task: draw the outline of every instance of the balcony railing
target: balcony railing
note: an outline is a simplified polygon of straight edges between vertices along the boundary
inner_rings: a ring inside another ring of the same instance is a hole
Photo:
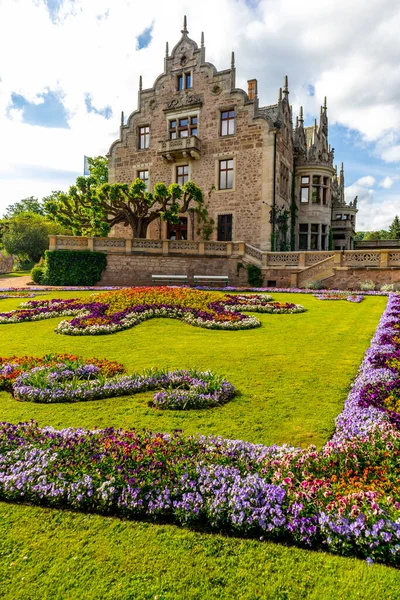
[[[200,158],[201,154],[201,140],[196,136],[192,136],[181,138],[168,140],[159,142],[158,154],[167,161],[173,162],[178,159],[185,158],[192,158],[196,160]]]

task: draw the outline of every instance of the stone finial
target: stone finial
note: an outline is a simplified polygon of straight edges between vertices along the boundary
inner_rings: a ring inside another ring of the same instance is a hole
[[[304,107],[300,106],[299,115],[299,123],[302,124],[304,123],[303,112],[303,108]]]
[[[324,99],[324,103],[323,107],[326,112],[327,108],[327,98],[325,95]]]
[[[201,32],[201,47],[203,50],[204,46],[204,32]]]
[[[187,19],[186,15],[184,15],[183,28],[181,31],[182,34],[188,34],[187,23]]]
[[[167,40],[166,45],[166,50],[165,57],[168,58],[169,56],[169,44]]]
[[[287,99],[288,94],[289,95],[288,81],[288,77],[287,74],[284,78],[283,93],[285,98]]]
[[[235,67],[235,55],[234,51],[232,51],[231,56],[231,69],[234,69]]]
[[[341,174],[344,173],[344,164],[342,161],[341,166]]]
[[[121,123],[120,123],[122,127],[124,124],[124,111],[121,111]]]
[[[317,120],[318,119],[314,119],[314,130],[316,133],[318,129]]]
[[[142,75],[140,75],[139,80],[139,91],[142,91]]]
[[[279,88],[278,95],[278,103],[279,105],[282,101],[282,88]]]

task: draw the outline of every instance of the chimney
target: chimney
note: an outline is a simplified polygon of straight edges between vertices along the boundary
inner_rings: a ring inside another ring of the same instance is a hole
[[[248,94],[249,100],[253,101],[258,96],[257,83],[257,79],[250,79],[252,80],[248,80]]]

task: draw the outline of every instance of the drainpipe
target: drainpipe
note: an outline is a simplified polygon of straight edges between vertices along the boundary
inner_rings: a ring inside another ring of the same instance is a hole
[[[275,232],[276,210],[276,169],[277,147],[277,132],[275,129],[274,134],[274,149],[273,172],[273,187],[272,210],[272,223],[271,246],[271,251],[274,252],[275,250]]]

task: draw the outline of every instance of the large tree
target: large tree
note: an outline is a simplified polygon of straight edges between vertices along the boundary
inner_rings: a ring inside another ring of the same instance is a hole
[[[178,223],[181,215],[187,212],[189,208],[193,208],[198,217],[198,223],[201,230],[209,231],[211,222],[209,218],[201,189],[192,182],[188,182],[184,185],[172,184],[168,186],[162,183],[155,184],[153,193],[147,192],[145,183],[138,178],[130,185],[122,183],[97,185],[97,181],[91,177],[79,177],[75,185],[70,188],[68,194],[59,194],[57,198],[46,202],[46,209],[60,224],[71,229],[75,234],[92,235],[106,235],[113,225],[121,224],[130,227],[135,238],[145,238],[149,226],[153,221],[160,219],[173,224]]]
[[[5,249],[9,254],[16,255],[23,261],[28,260],[34,262],[39,261],[45,251],[49,246],[49,235],[63,233],[66,231],[57,223],[51,222],[40,215],[27,213],[16,216],[8,221],[8,226],[3,235],[2,241]]]
[[[14,204],[8,206],[4,215],[6,219],[9,219],[25,213],[32,214],[44,215],[44,209],[42,204],[35,196],[29,196],[31,197],[24,198]]]

